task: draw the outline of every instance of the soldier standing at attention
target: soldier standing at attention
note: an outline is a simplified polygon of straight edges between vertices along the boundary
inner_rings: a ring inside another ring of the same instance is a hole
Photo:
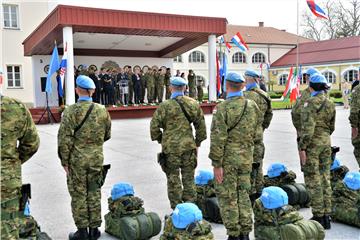
[[[167,177],[168,196],[172,209],[175,209],[176,205],[183,202],[195,202],[196,198],[196,193],[194,181],[194,174],[197,163],[197,150],[203,140],[207,139],[205,121],[203,112],[198,103],[194,100],[183,95],[187,84],[186,80],[179,77],[172,77],[170,81],[171,99],[164,101],[155,112],[151,121],[150,127],[151,139],[162,144],[162,151],[166,157],[166,163],[163,169]],[[194,125],[196,133],[194,138],[191,124]],[[180,169],[181,171],[181,180],[180,177]]]
[[[18,217],[23,215],[19,210],[19,204],[21,195],[20,190],[22,185],[21,172],[21,165],[31,158],[38,150],[40,140],[34,123],[30,113],[25,106],[20,101],[1,95],[1,239],[15,240],[19,239],[19,232]]]
[[[299,144],[299,155],[304,176],[305,183],[311,199],[310,203],[313,215],[312,220],[315,220],[322,224],[325,229],[330,229],[331,199],[332,192],[330,182],[331,148],[331,141],[330,136],[333,132],[335,128],[335,105],[328,98],[326,92],[328,87],[326,78],[320,74],[315,74],[310,77],[309,91],[310,89],[310,97],[305,102],[301,110],[301,132]]]
[[[267,93],[260,89],[257,83],[260,76],[258,73],[250,69],[245,72],[246,86],[246,90],[244,93],[245,98],[255,101],[261,113],[260,118],[260,123],[262,127],[258,129],[261,133],[262,138],[255,142],[254,149],[254,153],[253,160],[254,162],[251,175],[251,180],[252,188],[250,197],[252,201],[260,197],[262,191],[263,185],[263,169],[262,171],[263,164],[263,160],[265,152],[265,147],[263,142],[263,138],[264,130],[268,128],[272,119],[273,113],[272,114],[271,100]]]
[[[170,98],[171,94],[170,86],[171,70],[172,69],[168,68],[166,69],[165,80],[165,84],[166,92],[165,96],[166,100]]]
[[[153,104],[155,100],[154,98],[155,96],[155,79],[154,74],[155,74],[153,69],[149,69],[146,74],[147,74],[147,83],[146,81],[147,89],[147,95],[148,103],[149,103]]]
[[[190,97],[194,99],[196,98],[196,90],[195,75],[193,71],[193,70],[190,69],[187,77],[188,79],[189,94],[189,98]]]
[[[77,87],[76,91],[79,96],[78,102],[65,109],[58,134],[58,154],[67,176],[68,189],[71,197],[71,205],[73,217],[78,230],[74,233],[70,233],[69,240],[78,240],[87,239],[94,240],[99,238],[101,234],[98,229],[101,225],[101,190],[98,183],[102,176],[103,154],[103,143],[111,138],[111,120],[109,114],[104,106],[92,102],[92,95],[95,89],[95,86],[92,80],[86,76],[80,75],[76,80]]]
[[[164,87],[165,73],[165,69],[161,68],[158,71],[158,76],[156,80],[156,84],[157,94],[158,103],[161,103],[163,101],[164,93]]]
[[[260,113],[259,109],[254,101],[245,99],[241,90],[244,86],[245,80],[240,74],[233,72],[229,72],[226,77],[227,100],[217,105],[217,109],[213,116],[211,128],[211,138],[209,158],[212,160],[212,165],[214,169],[216,197],[218,197],[221,216],[228,235],[228,240],[249,240],[249,234],[252,230],[252,211],[249,193],[251,188],[250,175],[252,169],[254,142],[261,137],[258,130],[261,126]]]
[[[353,89],[352,94],[352,98],[350,106],[350,114],[349,118],[352,129],[352,143],[354,147],[354,154],[360,169],[360,136],[359,132],[360,122],[360,84]]]

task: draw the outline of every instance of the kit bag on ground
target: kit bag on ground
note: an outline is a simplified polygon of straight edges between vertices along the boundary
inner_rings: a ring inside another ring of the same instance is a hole
[[[288,184],[293,184],[295,183],[296,175],[293,171],[290,170],[290,171],[283,172],[279,175],[281,176],[274,177],[272,178],[267,175],[264,176],[264,187],[273,186],[280,186]]]
[[[222,223],[220,212],[219,204],[215,194],[214,183],[213,185],[213,180],[211,180],[205,185],[196,185],[197,196],[197,200],[196,204],[201,210],[203,214],[204,219],[209,220],[207,221],[218,223]]]
[[[28,239],[45,240],[51,240],[47,233],[41,231],[40,227],[36,221],[32,216],[25,216],[25,215],[18,218],[19,228],[19,235],[20,239],[25,239],[30,240]]]
[[[305,184],[301,183],[293,183],[295,184],[290,184],[279,186],[287,193],[289,201],[289,204],[294,206],[297,207],[309,207],[310,201],[310,196],[306,189]]]

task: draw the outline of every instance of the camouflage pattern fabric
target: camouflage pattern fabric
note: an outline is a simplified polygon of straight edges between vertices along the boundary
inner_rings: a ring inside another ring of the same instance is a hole
[[[192,74],[188,74],[187,78],[188,78],[189,95],[189,97],[193,98],[194,100],[196,97],[196,89],[195,76],[196,76],[193,72]]]
[[[17,218],[19,214],[19,209],[20,189],[22,184],[21,177],[21,165],[28,160],[35,154],[38,149],[40,140],[34,123],[30,113],[24,105],[19,101],[5,96],[1,96],[1,239],[19,239],[19,232]]]
[[[166,90],[165,98],[168,99],[170,99],[171,94],[170,85],[170,81],[171,75],[170,73],[166,73],[165,76],[164,82]]]
[[[157,96],[156,96],[159,103],[161,103],[163,101],[164,93],[164,85],[165,75],[160,74],[157,78],[155,83],[156,93],[157,91]]]
[[[40,227],[36,221],[32,216],[24,216],[24,215],[18,219],[19,227],[19,233],[20,239],[33,240],[51,240],[51,239],[45,232],[41,232]]]
[[[147,95],[148,101],[149,103],[153,103],[155,99],[155,81],[154,74],[152,73],[147,72],[145,75],[147,76],[147,83],[146,81],[147,89]]]
[[[297,131],[298,135],[298,137],[300,136],[301,128],[301,110],[304,105],[304,104],[311,96],[309,87],[302,91],[301,92],[301,96],[298,98],[297,99],[295,104],[292,108],[291,114],[292,120],[292,122]]]
[[[104,106],[94,103],[94,108],[86,121],[80,130],[74,136],[74,130],[82,121],[92,102],[82,101],[67,107],[64,112],[58,134],[58,152],[62,166],[68,166],[69,172],[67,179],[68,188],[71,198],[71,204],[73,216],[75,223],[78,228],[94,227],[100,227],[101,223],[101,193],[100,188],[90,190],[90,186],[99,181],[102,177],[103,153],[103,143],[111,138],[111,120],[109,114]]]
[[[197,100],[200,102],[204,101],[203,100],[204,93],[203,92],[203,87],[201,86],[197,86]]]
[[[301,111],[301,124],[302,122],[301,134],[299,144],[300,149],[306,150],[306,154],[307,158],[306,163],[302,168],[304,175],[305,184],[310,195],[313,216],[320,217],[324,215],[330,215],[331,211],[331,193],[330,176],[331,154],[331,147],[330,136],[333,132],[335,128],[335,105],[328,99],[326,94],[321,93],[316,96],[309,98],[304,104],[304,106]]]
[[[352,128],[358,128],[358,133],[357,137],[352,139],[352,143],[354,147],[354,155],[358,163],[360,169],[360,85],[354,88],[352,92],[350,108],[350,113],[349,120]]]
[[[331,180],[331,188],[334,189],[335,185],[339,182],[341,182],[344,178],[347,172],[349,172],[349,169],[345,166],[343,165],[338,168],[331,171],[330,170]]]
[[[208,198],[214,197],[216,196],[215,192],[214,183],[212,179],[207,185],[196,185],[196,194],[197,198],[196,201],[196,205],[199,207],[203,214],[204,219],[208,219],[207,213],[206,210],[206,205],[205,205],[207,197]]]
[[[260,138],[262,132],[257,130],[261,127],[260,113],[259,109],[254,101],[248,100],[242,97],[233,97],[217,105],[216,112],[213,116],[211,130],[211,141],[209,157],[212,161],[212,165],[217,168],[222,167],[224,172],[222,184],[215,182],[216,196],[218,197],[221,215],[222,219],[227,230],[228,235],[236,236],[250,233],[252,229],[252,214],[251,203],[249,198],[250,184],[250,174],[252,167],[254,143]],[[240,122],[238,123],[244,109],[246,100],[248,103],[247,107]]]
[[[143,200],[138,197],[134,196],[125,196],[113,201],[112,198],[108,198],[108,204],[109,210],[115,218],[116,217],[120,218],[126,216],[131,216],[144,213],[144,211],[143,204],[144,204]]]
[[[294,184],[295,182],[296,177],[296,173],[290,170],[291,171],[285,172],[283,172],[280,176],[272,178],[269,178],[268,175],[265,175],[264,178],[264,187],[275,186],[280,186],[288,184]]]
[[[190,225],[185,229],[178,229],[173,226],[170,216],[165,221],[165,223],[163,233],[160,237],[160,240],[213,240],[215,239],[211,231],[212,230],[211,226],[207,221],[203,220],[199,222]]]

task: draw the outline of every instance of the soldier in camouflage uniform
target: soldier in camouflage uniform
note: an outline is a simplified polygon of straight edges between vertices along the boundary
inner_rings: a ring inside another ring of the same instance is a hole
[[[147,69],[145,67],[145,70],[141,70],[140,73],[141,90],[140,101],[140,103],[144,104],[146,90],[147,88],[146,84],[148,79],[148,75],[145,73],[147,73]]]
[[[254,147],[253,160],[254,162],[251,175],[251,182],[252,188],[250,197],[252,201],[259,197],[261,193],[263,186],[263,169],[262,171],[263,164],[263,160],[265,152],[265,147],[263,141],[263,136],[264,130],[268,128],[272,119],[273,113],[272,114],[271,100],[267,93],[260,89],[257,82],[260,76],[258,73],[250,69],[245,72],[246,86],[246,90],[244,93],[245,98],[255,101],[261,113],[259,121],[262,127],[257,130],[261,131],[259,133],[262,137],[255,143]]]
[[[251,188],[250,179],[250,175],[252,168],[254,144],[261,136],[260,131],[257,129],[261,127],[261,113],[258,107],[254,101],[245,99],[241,90],[244,86],[245,79],[240,75],[234,72],[229,72],[226,77],[226,81],[227,97],[226,101],[217,105],[217,109],[213,116],[211,131],[211,141],[209,157],[212,161],[212,165],[214,169],[216,197],[218,197],[221,216],[229,236],[228,240],[245,240],[249,239],[249,234],[252,230],[252,211],[249,193]]]
[[[147,93],[148,103],[154,103],[155,99],[155,75],[154,77],[155,71],[151,69],[149,69],[149,71],[145,74],[149,75],[147,77]]]
[[[193,70],[190,69],[189,72],[188,77],[187,75],[188,81],[189,93],[189,97],[193,98],[194,100],[196,97],[196,90],[195,75],[193,71]]]
[[[171,70],[172,69],[168,68],[166,69],[165,80],[165,84],[166,92],[165,96],[166,100],[169,99],[170,99],[171,93],[170,86]]]
[[[309,86],[310,92],[310,98],[304,104],[301,110],[301,132],[299,144],[299,156],[301,161],[301,165],[304,176],[305,183],[311,199],[311,204],[313,216],[312,219],[317,221],[322,224],[325,229],[330,229],[331,199],[332,192],[330,182],[331,148],[331,141],[330,136],[333,132],[335,128],[335,106],[328,98],[326,94],[328,88],[326,78],[320,74],[315,74],[310,77],[310,82]]]
[[[165,69],[161,68],[158,71],[157,77],[155,82],[155,86],[156,90],[158,103],[161,103],[163,101],[164,93],[164,89],[165,73]]]
[[[19,204],[21,195],[20,190],[22,185],[21,176],[21,165],[31,158],[37,151],[39,146],[39,137],[30,113],[25,106],[21,102],[11,98],[3,96],[1,96],[1,239],[5,239],[14,240],[19,239],[19,225],[18,218],[24,214],[19,211]]]
[[[349,118],[352,129],[352,143],[354,147],[354,154],[360,169],[360,135],[359,131],[360,125],[360,85],[354,88],[352,92],[352,96],[350,108],[350,114]]]
[[[99,104],[93,103],[91,97],[95,87],[94,83],[86,76],[81,75],[76,79],[77,86],[76,90],[79,97],[78,103],[72,105],[65,109],[62,119],[58,134],[58,152],[61,163],[66,172],[68,188],[71,198],[71,204],[73,217],[78,231],[69,235],[69,240],[92,239],[98,239],[100,236],[100,232],[97,228],[101,226],[101,190],[98,183],[102,179],[103,151],[103,143],[111,138],[111,120],[109,114],[104,106]],[[85,118],[86,114],[90,113],[79,130],[75,131]]]
[[[179,77],[173,77],[171,80],[171,99],[167,100],[161,104],[155,112],[151,121],[150,130],[152,140],[161,143],[162,147],[162,151],[166,156],[166,162],[164,170],[167,176],[168,196],[172,210],[178,204],[187,201],[196,202],[196,191],[194,181],[194,172],[197,165],[197,148],[200,147],[201,142],[207,138],[206,133],[206,129],[204,117],[202,110],[196,101],[188,97],[184,96],[184,92],[187,81]],[[192,128],[191,123],[193,123],[196,132],[195,139],[192,133]],[[180,180],[180,169],[182,178]]]

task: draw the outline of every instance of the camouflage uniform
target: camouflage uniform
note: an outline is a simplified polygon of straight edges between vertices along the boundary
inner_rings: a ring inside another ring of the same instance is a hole
[[[301,132],[299,144],[300,149],[306,151],[306,164],[302,168],[304,175],[305,184],[310,195],[311,201],[312,212],[315,217],[321,217],[325,215],[330,215],[331,211],[331,194],[332,194],[330,182],[331,149],[330,135],[333,133],[335,126],[335,106],[327,97],[326,93],[319,93],[318,95],[309,98],[304,104],[301,110]]]
[[[168,197],[170,201],[171,208],[175,209],[176,205],[185,201],[196,202],[196,193],[194,181],[194,172],[197,165],[197,160],[196,147],[199,147],[202,141],[206,139],[206,127],[203,113],[197,102],[189,97],[184,96],[176,98],[183,104],[185,111],[189,114],[196,131],[195,140],[192,133],[192,127],[182,111],[179,104],[173,99],[167,100],[161,104],[155,112],[151,121],[150,129],[152,140],[161,143],[163,152],[167,157],[165,173],[166,173],[168,184]],[[182,178],[180,180],[180,169]]]
[[[155,100],[155,77],[153,73],[150,73],[148,72],[144,75],[148,75],[147,78],[147,83],[146,81],[147,89],[147,95],[148,101],[149,103],[153,103]]]
[[[171,94],[170,85],[170,77],[171,77],[170,73],[166,73],[165,76],[165,81],[164,79],[165,83],[166,92],[165,97],[166,99],[170,99]]]
[[[102,177],[103,153],[103,143],[111,138],[111,119],[105,107],[101,105],[94,103],[94,108],[86,121],[80,130],[74,135],[74,130],[83,120],[91,104],[89,101],[81,101],[72,105],[65,109],[62,119],[58,134],[58,152],[62,166],[68,166],[69,172],[67,179],[68,188],[71,198],[71,204],[73,216],[77,228],[87,228],[85,227],[95,228],[101,226],[101,189],[95,184]]]
[[[3,96],[1,98],[1,239],[19,239],[19,233],[18,218],[22,213],[19,212],[20,189],[22,184],[21,177],[21,165],[28,160],[38,149],[40,140],[34,123],[30,113],[22,103],[14,99]]]
[[[195,99],[196,97],[196,90],[195,75],[194,73],[187,75],[188,80],[189,94],[190,97]]]
[[[297,133],[297,137],[298,149],[299,147],[299,142],[301,130],[301,109],[304,105],[304,104],[310,97],[310,89],[309,87],[307,88],[301,92],[301,96],[297,99],[295,104],[292,108],[291,115],[293,124],[296,129]]]
[[[263,141],[263,134],[264,130],[268,128],[272,119],[273,115],[271,105],[271,100],[267,93],[262,90],[258,87],[255,87],[248,91],[244,92],[245,98],[255,101],[261,113],[260,118],[260,125],[263,127],[258,129],[259,133],[262,138],[255,142],[254,148],[253,159],[254,163],[260,164],[255,168],[252,169],[251,178],[251,183],[252,187],[251,194],[261,193],[263,186],[263,169],[262,171],[263,164],[263,160],[265,152],[265,147]]]
[[[164,85],[165,75],[161,74],[160,73],[156,79],[155,85],[157,94],[157,96],[156,96],[159,103],[161,103],[163,101],[164,93]]]
[[[251,203],[249,197],[249,192],[251,188],[250,179],[250,173],[252,168],[253,156],[254,142],[261,138],[258,128],[261,126],[259,109],[254,101],[250,100],[246,100],[242,97],[233,97],[217,105],[217,110],[213,117],[211,129],[211,143],[209,157],[212,161],[212,165],[217,168],[222,167],[224,172],[223,177],[223,182],[220,184],[215,182],[216,197],[218,197],[221,215],[222,219],[227,230],[227,234],[233,236],[238,236],[241,234],[249,234],[252,229],[252,214]],[[247,107],[240,122],[237,124],[244,108],[245,101],[248,101]]]
[[[358,135],[356,138],[352,139],[352,143],[354,147],[354,154],[358,163],[360,169],[360,86],[358,86],[353,89],[352,94],[350,114],[349,118],[350,122],[352,128],[358,128]]]

